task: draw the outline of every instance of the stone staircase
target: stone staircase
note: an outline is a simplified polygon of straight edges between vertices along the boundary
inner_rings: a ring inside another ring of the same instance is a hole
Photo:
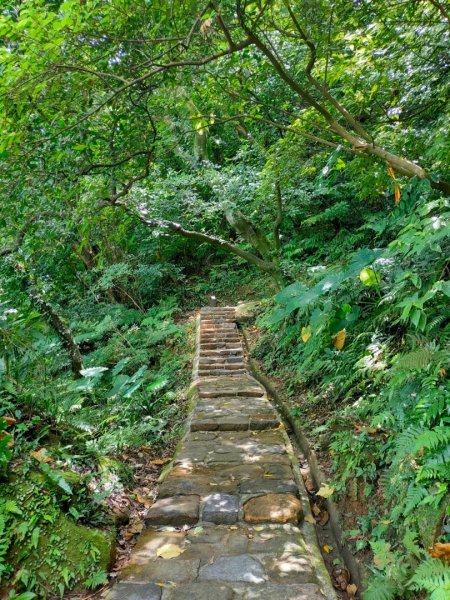
[[[209,307],[201,310],[198,325],[197,353],[190,392],[191,408],[186,433],[160,486],[157,500],[148,511],[146,526],[119,581],[108,595],[109,600],[333,600],[335,595],[319,550],[313,526],[303,520],[303,512],[309,512],[309,506],[292,446],[276,411],[269,401],[264,389],[248,372],[239,333],[234,319],[235,309]]]

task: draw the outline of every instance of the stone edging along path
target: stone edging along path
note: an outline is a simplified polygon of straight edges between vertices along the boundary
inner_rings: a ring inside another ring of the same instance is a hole
[[[191,409],[186,432],[160,486],[157,500],[148,511],[146,525],[119,580],[107,597],[111,600],[334,600],[336,596],[320,553],[313,525],[302,519],[309,511],[307,496],[291,444],[278,414],[269,401],[264,388],[248,373],[241,342],[234,318],[235,309],[209,307],[201,310],[198,322],[197,355],[195,360],[193,382],[190,389]]]

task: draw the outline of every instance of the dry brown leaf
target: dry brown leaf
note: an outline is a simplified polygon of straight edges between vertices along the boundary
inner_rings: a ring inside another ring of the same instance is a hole
[[[321,513],[319,521],[319,525],[324,526],[328,523],[329,519],[329,513],[325,510]]]
[[[3,416],[1,417],[6,424],[6,426],[10,426],[15,424],[18,421],[13,417]]]
[[[346,587],[346,591],[350,598],[354,598],[358,589],[356,585],[354,584],[350,584]]]
[[[211,27],[213,21],[211,17],[203,21],[200,28],[202,34],[205,35],[210,27]]]
[[[314,518],[311,514],[309,514],[304,517],[304,521],[305,521],[314,525],[316,524],[316,522]]]
[[[450,562],[450,543],[436,543],[431,547],[427,548],[427,552],[434,558],[438,558],[447,562]]]
[[[334,583],[335,587],[342,590],[342,591],[346,590],[346,589],[349,584],[351,578],[350,573],[347,568],[343,567],[345,568],[340,568],[333,570]]]
[[[164,459],[155,459],[149,462],[152,464],[155,465],[164,465],[170,462],[171,458],[166,458]]]
[[[150,499],[137,494],[136,497],[137,501],[142,504],[147,508],[151,507],[153,503],[154,502]]]
[[[321,512],[321,511],[320,507],[317,504],[313,504],[312,509],[312,511],[315,516],[319,516]]]
[[[141,533],[141,532],[143,528],[143,523],[140,521],[136,520],[126,529],[124,538],[125,537],[126,541],[128,541],[135,535]]]
[[[165,544],[159,548],[156,553],[158,557],[165,559],[169,559],[176,558],[184,552],[184,549],[174,544]]]
[[[41,448],[37,451],[34,451],[30,452],[30,456],[34,458],[38,461],[41,462],[48,463],[52,462],[52,459],[48,456],[46,455],[46,451],[47,452],[45,448]]]
[[[307,491],[311,494],[315,493],[316,489],[316,487],[311,477],[307,476],[304,480],[305,488],[306,486]]]

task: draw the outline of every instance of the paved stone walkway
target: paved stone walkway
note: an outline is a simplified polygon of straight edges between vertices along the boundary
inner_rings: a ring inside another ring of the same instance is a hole
[[[303,513],[309,514],[309,506],[294,453],[278,414],[268,400],[265,391],[247,371],[242,345],[234,319],[234,308],[202,308],[199,319],[198,346],[193,383],[190,390],[191,410],[186,435],[178,447],[174,460],[166,471],[157,500],[149,510],[144,530],[119,581],[108,596],[108,600],[331,600],[335,595],[320,554],[313,526],[303,520]]]

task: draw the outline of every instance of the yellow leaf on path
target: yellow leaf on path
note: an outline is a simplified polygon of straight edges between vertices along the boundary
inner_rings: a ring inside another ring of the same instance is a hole
[[[184,552],[184,549],[174,544],[165,544],[159,548],[156,552],[157,556],[165,559],[169,559],[176,558]]]
[[[311,514],[309,514],[304,517],[304,521],[305,521],[314,525],[316,525],[316,522],[314,518]]]
[[[333,493],[335,489],[331,487],[327,484],[322,484],[320,488],[317,492],[316,494],[320,496],[325,498],[329,498]]]
[[[172,581],[167,581],[169,582],[156,582],[156,585],[163,588],[171,588],[176,587],[177,584],[176,583]]]
[[[305,343],[308,341],[312,334],[311,333],[311,327],[309,326],[305,327],[302,327],[301,332],[301,337],[304,343]]]
[[[269,474],[267,473],[262,476],[265,478],[273,478],[274,476],[273,474]]]
[[[341,330],[334,336],[333,340],[333,344],[337,350],[341,351],[343,348],[345,343],[346,335],[346,330],[345,328]]]
[[[333,549],[332,547],[326,544],[326,545],[323,546],[323,550],[327,553],[330,553]]]

